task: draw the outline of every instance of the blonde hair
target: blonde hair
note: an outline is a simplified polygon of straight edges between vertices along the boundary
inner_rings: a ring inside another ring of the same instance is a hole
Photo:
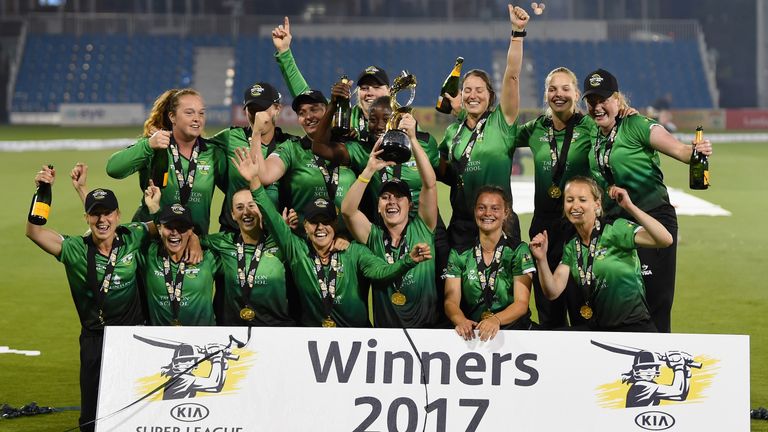
[[[199,93],[195,90],[190,88],[184,88],[182,89],[171,89],[164,92],[155,100],[149,115],[143,126],[143,136],[150,137],[152,130],[172,130],[172,125],[169,114],[176,111],[179,104],[179,100],[182,96],[191,95],[201,97]]]
[[[558,67],[549,72],[545,79],[544,86],[543,106],[545,107],[545,114],[548,118],[552,116],[552,111],[549,105],[547,94],[553,76],[558,73],[564,73],[570,80],[576,95],[573,106],[574,108],[574,112],[578,112],[580,101],[580,97],[581,93],[579,89],[578,80],[577,76],[572,71],[566,67]]]
[[[619,91],[618,91],[613,94],[617,99],[619,104],[619,109],[624,109],[629,108],[629,97],[623,93]]]
[[[603,191],[602,189],[593,178],[589,177],[581,176],[574,176],[565,183],[564,191],[568,189],[571,184],[575,183],[579,183],[588,186],[593,197],[598,204],[600,204],[596,212],[597,217],[602,216],[602,201]]]

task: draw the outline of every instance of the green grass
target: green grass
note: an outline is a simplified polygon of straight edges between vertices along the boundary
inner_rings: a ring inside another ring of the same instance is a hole
[[[24,236],[25,217],[34,188],[33,177],[41,164],[53,163],[58,170],[50,227],[62,233],[77,234],[85,231],[81,205],[68,180],[69,169],[78,161],[89,164],[89,185],[113,188],[122,204],[127,221],[140,197],[137,178],[119,181],[108,178],[104,171],[105,161],[112,151],[68,151],[1,153],[4,168],[0,173],[5,207],[0,218],[0,260],[3,264],[4,281],[0,287],[0,344],[17,349],[35,349],[43,351],[41,356],[0,355],[0,402],[18,406],[34,401],[47,406],[65,407],[79,405],[78,374],[78,321],[67,286],[63,266],[41,251]],[[673,313],[673,330],[679,333],[709,333],[746,334],[751,336],[751,407],[768,406],[768,341],[764,332],[768,327],[768,284],[763,273],[768,253],[768,231],[763,220],[768,210],[766,188],[759,175],[768,156],[768,143],[716,144],[716,153],[711,162],[713,187],[707,191],[691,193],[720,205],[733,213],[731,217],[680,217],[680,242],[678,256],[677,291]],[[135,137],[139,128],[115,129],[82,129],[47,127],[0,127],[0,139],[47,139],[77,136],[84,130],[89,138]],[[0,431],[62,431],[77,424],[78,411],[65,412],[12,420],[0,420]],[[687,168],[666,158],[663,166],[669,186],[687,189]],[[752,422],[752,431],[768,431],[768,421]],[[530,215],[523,215],[520,223],[526,233]],[[442,199],[442,207],[448,212],[446,200]],[[209,134],[219,129],[208,127]]]

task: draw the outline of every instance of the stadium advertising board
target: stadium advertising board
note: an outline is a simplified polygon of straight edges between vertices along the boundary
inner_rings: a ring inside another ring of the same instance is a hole
[[[736,130],[755,129],[764,130],[768,129],[768,110],[754,109],[729,109],[727,112],[727,130]]]
[[[207,327],[110,327],[106,329],[98,412],[97,431],[168,432],[326,431],[488,431],[493,430],[654,431],[749,430],[749,336],[709,335],[501,331],[492,342],[465,341],[449,330],[354,329],[262,328]]]
[[[70,104],[62,103],[59,108],[61,126],[78,126],[95,125],[99,126],[120,125],[138,125],[144,122],[146,113],[142,104]]]

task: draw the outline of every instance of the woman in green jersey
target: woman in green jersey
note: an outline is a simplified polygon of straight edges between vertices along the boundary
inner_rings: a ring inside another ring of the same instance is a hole
[[[639,208],[661,222],[672,235],[674,242],[669,248],[659,251],[640,249],[639,254],[645,282],[646,296],[653,321],[660,332],[671,332],[671,310],[674,294],[677,239],[677,219],[675,210],[671,204],[660,166],[659,152],[685,163],[689,163],[693,149],[706,155],[712,155],[712,144],[707,140],[690,145],[682,143],[655,121],[643,116],[631,116],[621,120],[617,115],[620,109],[627,106],[626,98],[619,90],[617,79],[607,71],[599,69],[586,76],[583,85],[583,97],[587,102],[590,115],[597,125],[593,135],[593,149],[589,160],[592,176],[604,190],[610,192],[610,187],[615,185],[625,189],[634,197]],[[609,221],[620,217],[633,220],[623,207],[605,197],[605,214]]]
[[[530,247],[538,265],[539,278],[544,292],[551,299],[557,298],[563,292],[570,274],[576,281],[583,301],[580,312],[588,323],[573,328],[585,330],[647,332],[657,331],[648,311],[637,248],[664,248],[673,244],[673,236],[661,223],[635,205],[626,190],[613,185],[607,195],[637,223],[620,217],[611,222],[601,221],[603,192],[593,179],[579,176],[569,180],[564,189],[564,210],[567,218],[574,226],[577,234],[565,245],[562,260],[552,273],[547,259],[548,237],[546,230],[532,238]]]
[[[80,370],[81,414],[79,421],[82,431],[94,431],[94,425],[89,423],[95,419],[101,365],[103,330],[105,325],[140,325],[144,323],[141,306],[137,273],[137,265],[141,250],[149,241],[149,236],[156,232],[152,224],[135,223],[121,226],[117,199],[112,191],[98,188],[85,193],[85,166],[79,163],[71,173],[73,184],[84,200],[85,220],[91,232],[84,236],[63,236],[54,230],[27,222],[25,235],[44,251],[52,255],[64,265],[69,286],[81,324],[80,342]],[[54,183],[56,171],[44,165],[35,178],[36,183]]]
[[[210,208],[215,185],[226,193],[227,173],[227,162],[225,154],[219,149],[209,144],[202,136],[205,123],[205,106],[202,98],[196,90],[187,88],[167,90],[156,99],[149,116],[145,123],[143,136],[134,144],[112,155],[107,162],[106,171],[111,177],[120,179],[125,178],[134,173],[139,171],[139,182],[142,192],[148,186],[154,159],[162,152],[166,152],[168,163],[167,185],[163,192],[161,205],[165,206],[175,203],[179,203],[188,208],[192,215],[195,229],[198,234],[207,234],[210,222]],[[150,221],[150,216],[143,202],[133,219],[139,221]]]
[[[495,184],[511,195],[510,179],[516,132],[516,122],[519,106],[519,80],[522,58],[522,43],[529,17],[522,8],[509,5],[509,17],[512,28],[506,66],[502,82],[499,107],[494,107],[496,96],[487,73],[476,69],[466,73],[462,82],[461,98],[466,116],[465,120],[449,126],[440,145],[441,165],[438,174],[440,179],[451,187],[450,199],[453,212],[448,228],[448,233],[451,247],[462,249],[470,245],[477,235],[477,229],[472,214],[473,203],[480,186]],[[520,239],[519,224],[513,212],[510,216],[511,229],[510,234],[515,239]]]
[[[377,157],[382,153],[380,142],[374,147],[366,166],[350,189],[342,204],[341,212],[355,240],[367,246],[378,256],[392,264],[401,256],[405,255],[419,243],[429,244],[430,249],[434,249],[434,234],[438,219],[436,179],[428,158],[416,137],[416,123],[412,116],[404,117],[400,125],[407,133],[412,143],[411,147],[420,176],[421,189],[418,198],[420,202],[416,216],[411,216],[410,211],[414,204],[409,184],[395,177],[382,183],[378,194],[377,211],[382,224],[372,224],[370,220],[359,208],[364,192],[374,176],[387,167],[392,167],[395,162],[385,162]],[[388,283],[373,282],[374,326],[379,327],[399,327],[422,328],[435,326],[437,319],[437,292],[434,261],[430,260],[417,265],[402,277]]]
[[[359,282],[362,277],[378,281],[392,280],[404,274],[419,263],[431,258],[431,248],[425,243],[417,243],[409,253],[390,265],[384,260],[376,256],[365,246],[353,242],[346,250],[334,251],[336,213],[329,201],[319,198],[309,203],[305,208],[305,219],[303,225],[307,240],[292,233],[272,204],[260,184],[258,158],[252,158],[242,149],[237,152],[236,164],[243,178],[250,180],[254,198],[262,213],[266,227],[274,236],[290,267],[295,281],[302,310],[300,321],[304,326],[343,327],[369,327],[367,302],[368,296],[367,285]]]
[[[216,324],[213,306],[214,277],[220,266],[219,260],[211,251],[204,251],[200,262],[194,263],[187,259],[185,252],[193,234],[193,223],[191,212],[182,205],[177,203],[165,206],[157,213],[161,199],[157,190],[148,189],[144,196],[149,212],[156,213],[160,240],[152,243],[140,256],[139,266],[146,292],[150,325],[161,325],[212,326]]]
[[[479,234],[470,246],[463,249],[451,249],[446,274],[444,310],[459,336],[467,340],[474,339],[476,329],[481,340],[490,340],[502,329],[530,330],[534,325],[530,319],[529,303],[531,282],[530,273],[536,271],[527,245],[511,238],[504,231],[504,225],[512,210],[511,197],[499,186],[484,186],[479,189],[474,208],[474,215]]]

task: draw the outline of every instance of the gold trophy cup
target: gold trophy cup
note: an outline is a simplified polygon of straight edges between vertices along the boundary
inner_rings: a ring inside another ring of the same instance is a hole
[[[392,87],[390,89],[390,106],[392,111],[392,115],[387,123],[386,131],[382,139],[381,149],[382,149],[381,159],[387,161],[392,161],[399,164],[408,161],[411,157],[411,143],[406,133],[398,128],[400,122],[403,115],[412,111],[411,105],[415,97],[415,89],[417,84],[416,77],[408,72],[407,70],[403,70],[394,80]],[[406,89],[410,90],[410,95],[408,100],[404,106],[399,104],[396,97],[396,94]]]

